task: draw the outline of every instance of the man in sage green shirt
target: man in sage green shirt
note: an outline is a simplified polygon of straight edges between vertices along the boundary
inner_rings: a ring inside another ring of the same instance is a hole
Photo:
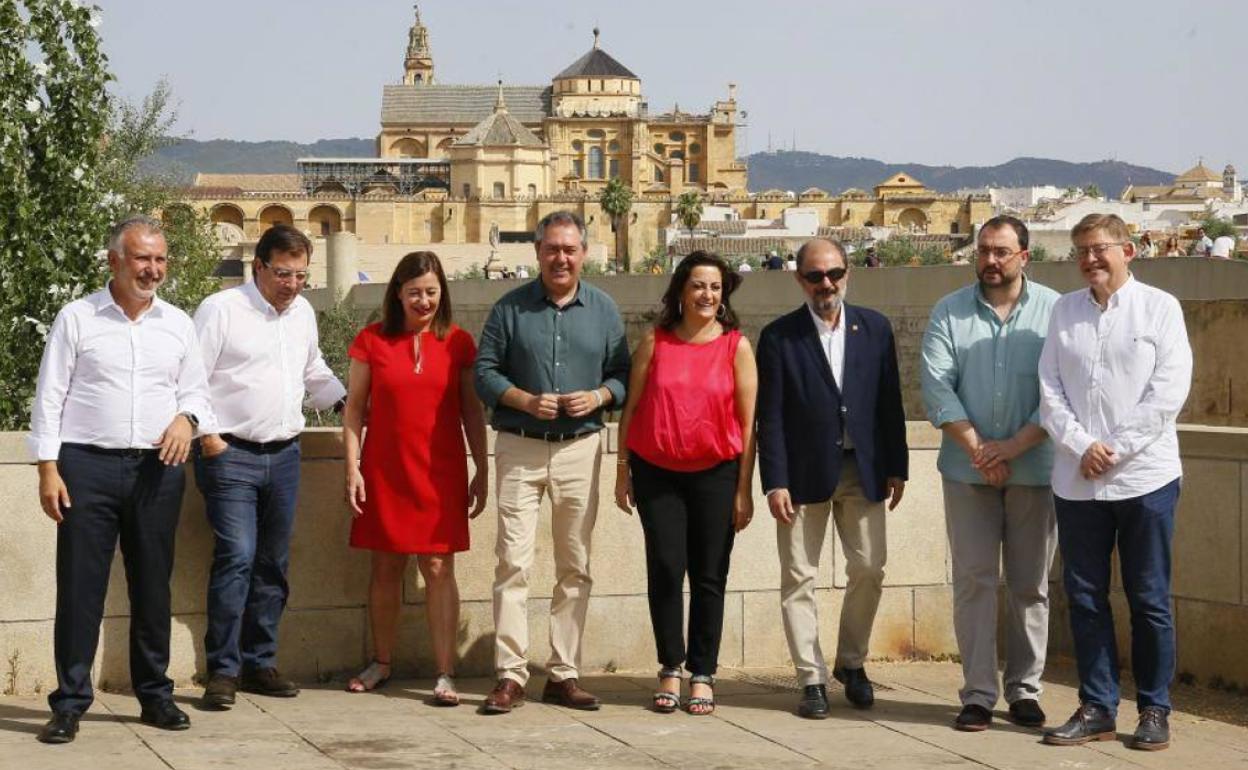
[[[962,710],[953,726],[962,731],[979,731],[988,728],[998,696],[996,641],[999,570],[1003,561],[1007,588],[1004,688],[1011,722],[1039,728],[1046,718],[1039,705],[1048,631],[1048,576],[1057,538],[1050,479],[1054,451],[1039,423],[1038,363],[1052,308],[1059,294],[1024,277],[1030,239],[1024,223],[1010,216],[990,218],[981,228],[976,243],[976,282],[941,299],[933,310],[923,342],[921,373],[923,396],[930,421],[944,432],[937,465],[942,475],[947,526],[953,566],[955,632],[963,664]]]
[[[578,686],[582,637],[592,582],[589,571],[591,537],[596,515],[604,407],[624,403],[629,357],[622,321],[614,301],[604,292],[579,280],[587,248],[585,225],[578,215],[564,210],[545,216],[534,231],[540,277],[504,295],[492,309],[481,335],[474,377],[478,395],[493,412],[492,425],[498,432],[495,451],[498,528],[493,594],[496,635],[495,659],[498,684],[483,703],[483,713],[505,713],[523,703],[528,676],[528,581],[542,496],[548,493],[552,504],[552,533],[556,578],[550,607],[550,656],[543,700],[578,709],[598,709],[598,699]]]

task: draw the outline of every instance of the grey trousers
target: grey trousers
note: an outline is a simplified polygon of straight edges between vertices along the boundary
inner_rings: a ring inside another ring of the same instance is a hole
[[[960,694],[962,705],[975,704],[991,710],[998,700],[997,657],[997,609],[1000,568],[1004,564],[1007,597],[1004,620],[1005,644],[1004,686],[1006,703],[1038,698],[1042,690],[1040,678],[1045,664],[1049,620],[1048,577],[1057,539],[1052,493],[1049,487],[1009,486],[1002,488],[943,480],[947,530],[951,548],[954,595],[954,626],[965,678]]]

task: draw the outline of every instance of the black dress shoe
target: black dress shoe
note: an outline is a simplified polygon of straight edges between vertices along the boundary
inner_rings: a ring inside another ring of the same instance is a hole
[[[1083,703],[1064,725],[1044,731],[1043,742],[1053,745],[1078,745],[1097,740],[1112,740],[1116,738],[1116,725],[1114,717],[1103,707],[1092,703]]]
[[[1043,726],[1047,718],[1036,699],[1027,698],[1016,701],[1009,706],[1009,719],[1015,724],[1025,727],[1034,728]]]
[[[79,728],[80,715],[69,712],[54,712],[52,717],[37,734],[37,739],[41,742],[51,744],[62,744],[72,742],[75,738]]]
[[[299,687],[292,681],[285,678],[274,668],[262,668],[243,673],[240,685],[241,689],[246,692],[276,697],[296,697],[300,691]]]
[[[987,730],[992,720],[992,712],[985,707],[975,704],[966,704],[955,719],[954,726],[956,730],[968,732],[977,732]]]
[[[236,703],[236,695],[239,681],[237,677],[220,674],[213,674],[205,688],[202,701],[205,706],[221,709],[228,708]]]
[[[843,684],[846,698],[853,706],[864,709],[872,707],[874,703],[874,696],[872,684],[866,676],[864,668],[851,669],[847,668],[835,668],[832,676],[839,682]]]
[[[1140,712],[1138,725],[1136,730],[1128,744],[1130,748],[1149,751],[1161,750],[1169,747],[1170,737],[1167,712],[1163,708],[1155,706],[1147,706]]]
[[[829,707],[825,684],[804,686],[803,696],[799,704],[798,712],[800,716],[810,719],[826,719],[829,715]]]
[[[161,700],[143,706],[140,717],[141,722],[164,730],[179,731],[189,729],[190,725],[190,720],[187,714],[177,707],[173,700]]]

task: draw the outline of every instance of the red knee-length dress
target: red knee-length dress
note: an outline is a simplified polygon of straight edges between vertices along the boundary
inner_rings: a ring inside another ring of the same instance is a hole
[[[349,545],[359,548],[409,554],[452,553],[469,549],[467,456],[461,421],[461,379],[469,375],[477,350],[471,335],[454,325],[441,341],[431,331],[421,332],[419,372],[413,332],[391,337],[383,334],[379,323],[361,329],[348,351],[351,357],[369,365],[371,376],[369,403],[361,461],[366,497],[361,514],[353,520]]]

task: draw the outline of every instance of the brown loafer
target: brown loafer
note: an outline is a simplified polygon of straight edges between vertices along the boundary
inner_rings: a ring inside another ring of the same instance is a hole
[[[524,688],[515,680],[504,677],[499,680],[496,686],[487,696],[481,708],[481,712],[485,714],[500,714],[509,713],[513,709],[524,705],[526,696]]]
[[[586,710],[599,710],[600,702],[598,698],[580,687],[576,678],[570,678],[560,681],[548,680],[543,690],[542,699],[543,703],[552,703],[575,709]]]

